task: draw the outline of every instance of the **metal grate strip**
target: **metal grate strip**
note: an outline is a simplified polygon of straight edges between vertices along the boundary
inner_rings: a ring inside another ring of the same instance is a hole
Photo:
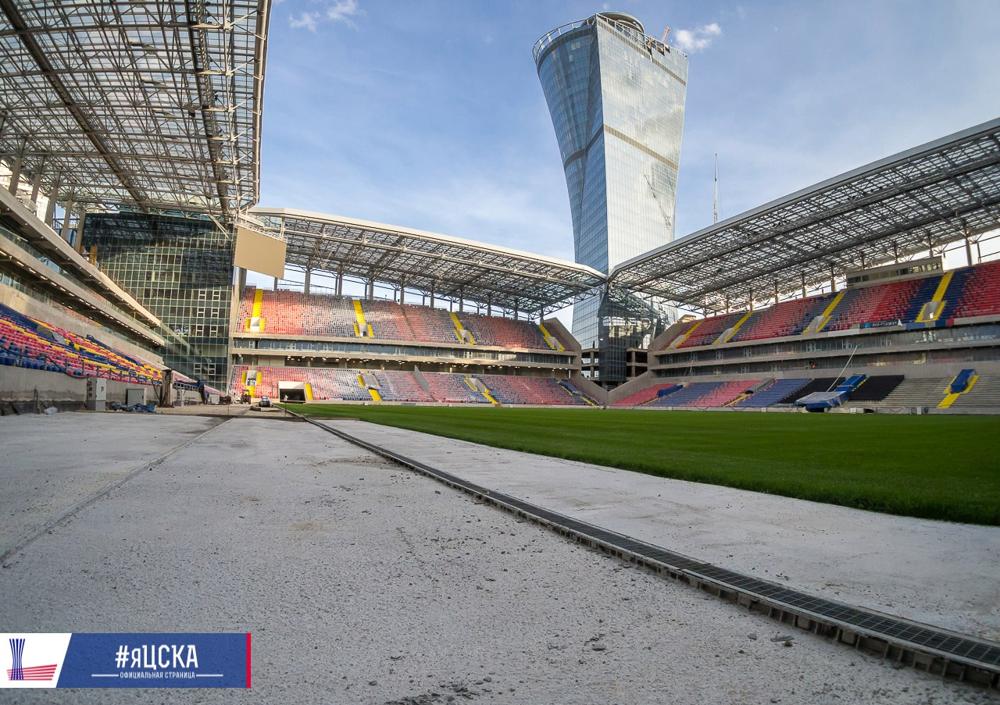
[[[779,619],[792,618],[799,626],[819,632],[825,630],[839,640],[884,655],[894,654],[897,659],[928,671],[996,687],[1000,686],[1000,644],[829,600],[713,565],[546,509],[509,495],[485,488],[293,412],[288,413],[360,447],[509,510],[540,522],[562,533],[571,533],[597,547],[626,556],[651,568],[678,573],[690,583],[735,595],[724,595],[752,607],[756,603],[770,611],[777,610]]]

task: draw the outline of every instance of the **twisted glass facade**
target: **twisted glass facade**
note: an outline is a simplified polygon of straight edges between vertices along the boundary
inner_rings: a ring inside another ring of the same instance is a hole
[[[688,59],[682,53],[646,36],[638,20],[616,13],[603,13],[552,31],[536,42],[534,52],[538,73],[553,123],[565,171],[573,225],[576,261],[604,272],[625,261],[673,240],[676,185],[682,135]],[[624,353],[627,343],[614,335],[620,315],[605,296],[577,303],[574,308],[573,334],[585,348],[598,347],[601,355],[602,383],[615,384],[624,380]]]

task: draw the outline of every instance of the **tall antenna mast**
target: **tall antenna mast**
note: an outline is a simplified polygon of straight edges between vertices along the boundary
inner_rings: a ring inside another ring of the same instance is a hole
[[[717,223],[719,218],[718,205],[718,156],[715,152],[715,161],[713,187],[713,224]]]

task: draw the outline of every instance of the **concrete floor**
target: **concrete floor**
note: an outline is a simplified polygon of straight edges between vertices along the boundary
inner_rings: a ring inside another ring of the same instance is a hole
[[[187,417],[69,414],[63,416],[0,418],[0,480],[17,491],[0,493],[0,517],[18,513],[33,525],[46,525],[68,508],[79,507],[68,519],[14,553],[0,568],[0,622],[11,631],[253,631],[255,684],[251,691],[0,691],[0,702],[61,703],[212,703],[237,699],[265,703],[593,703],[987,703],[990,693],[893,666],[781,625],[584,548],[400,468],[306,424],[247,418],[228,419],[90,504],[79,500],[106,486],[90,478],[105,465],[125,472],[169,451],[170,439],[180,446],[218,421]],[[41,487],[59,501],[27,506],[31,487]],[[1,525],[4,545],[14,544],[9,521]],[[85,458],[78,451],[80,438],[88,439]],[[771,638],[791,634],[791,647]]]
[[[908,518],[698,483],[666,479],[628,471],[500,449],[357,421],[325,422],[351,434],[479,484],[566,514],[718,565],[835,599],[992,640],[1000,640],[1000,528]]]

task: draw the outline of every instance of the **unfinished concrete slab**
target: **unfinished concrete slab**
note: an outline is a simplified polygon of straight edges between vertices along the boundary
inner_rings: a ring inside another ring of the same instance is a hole
[[[143,414],[78,412],[37,415],[7,416],[0,418],[0,483],[5,511],[0,512],[0,555],[4,554],[83,501],[119,480],[128,473],[153,461],[217,424],[218,420],[193,417],[162,418]]]
[[[901,517],[699,483],[666,479],[618,469],[506,450],[358,421],[325,421],[321,422],[457,476],[563,514],[740,572],[780,583],[821,596],[992,640],[1000,639],[1000,528]]]
[[[191,630],[253,631],[254,637],[254,688],[240,697],[255,702],[448,703],[468,700],[498,703],[644,703],[989,702],[990,693],[904,669],[793,630],[579,546],[378,458],[307,424],[240,418],[227,421],[146,472],[139,473],[18,553],[0,571],[0,620],[8,629],[40,631]],[[18,702],[92,703],[145,702],[213,703],[233,699],[227,691],[93,691],[35,691]],[[76,429],[49,435],[50,444],[72,454],[70,439],[80,432],[96,434],[84,415]],[[0,495],[0,512],[14,500]]]

